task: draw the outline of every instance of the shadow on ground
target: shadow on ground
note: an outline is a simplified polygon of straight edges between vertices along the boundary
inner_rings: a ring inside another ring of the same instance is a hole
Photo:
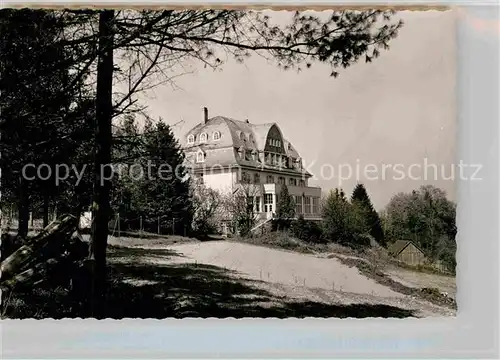
[[[140,240],[149,239],[168,239],[170,235],[159,234],[147,232],[135,231],[122,231],[124,230],[120,231],[120,236],[122,237],[133,238],[142,239]],[[117,237],[118,233],[115,229],[115,231],[109,231],[108,235],[113,235]],[[88,228],[85,232],[90,233],[90,231]]]
[[[163,259],[167,259],[173,257],[184,257],[182,254],[172,249],[164,249],[138,248],[140,247],[134,248],[124,247],[120,246],[108,245],[108,258],[111,259],[121,258],[133,263],[138,258],[152,258],[159,257]]]
[[[388,317],[401,318],[414,316],[412,311],[390,306],[361,304],[351,305],[332,305],[310,301],[304,302],[293,302],[288,299],[280,298],[258,287],[258,281],[242,280],[240,274],[224,268],[209,265],[192,263],[161,265],[136,261],[144,256],[153,257],[158,256],[174,258],[182,255],[170,249],[160,250],[121,248],[111,247],[109,254],[109,286],[106,298],[98,314],[94,313],[95,318],[153,318],[160,319],[170,317],[180,318],[191,317],[241,318],[246,317],[274,317],[278,318],[331,317],[343,318]],[[6,315],[11,318],[51,318],[80,317],[70,311],[64,292],[38,288],[24,294],[16,294]],[[119,262],[127,259],[125,263]]]
[[[224,268],[210,265],[191,263],[163,265],[138,264],[133,262],[125,264],[111,264],[110,269],[110,287],[104,311],[104,317],[117,318],[159,318],[174,317],[178,318],[191,317],[216,317],[220,318],[231,317],[237,318],[248,317],[275,317],[279,318],[296,317],[335,317],[339,318],[390,317],[401,318],[414,316],[412,311],[384,305],[331,305],[315,302],[291,302],[287,299],[279,298],[268,292],[258,288],[258,281],[242,280],[238,273]],[[174,257],[181,255],[169,250],[168,256]],[[133,249],[132,252],[141,251],[144,249]]]

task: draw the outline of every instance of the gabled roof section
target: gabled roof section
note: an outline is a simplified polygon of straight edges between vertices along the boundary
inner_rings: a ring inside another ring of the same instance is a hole
[[[295,158],[299,158],[300,156],[296,150],[293,146],[288,140],[284,140],[284,144],[285,150],[287,155],[292,157]]]
[[[398,240],[395,242],[389,247],[388,252],[393,255],[396,256],[398,255],[411,244],[417,248],[420,252],[424,253],[416,244],[409,240]]]
[[[252,128],[254,133],[255,139],[258,149],[262,151],[265,147],[266,145],[266,141],[269,131],[275,124],[273,123],[267,123],[265,124],[252,124]]]

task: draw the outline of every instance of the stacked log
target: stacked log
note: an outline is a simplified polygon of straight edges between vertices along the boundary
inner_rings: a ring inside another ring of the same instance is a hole
[[[64,215],[50,224],[37,235],[25,240],[21,247],[19,239],[13,244],[3,247],[7,251],[14,251],[2,261],[0,266],[1,274],[0,287],[2,291],[9,291],[15,288],[34,286],[46,281],[53,282],[60,284],[69,283],[74,272],[83,262],[88,255],[88,246],[83,240],[77,231],[78,219],[71,215]]]

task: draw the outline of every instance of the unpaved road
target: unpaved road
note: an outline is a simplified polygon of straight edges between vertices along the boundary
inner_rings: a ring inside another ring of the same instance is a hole
[[[143,249],[171,249],[182,255],[173,257],[151,256],[144,255],[139,259],[133,260],[147,263],[161,265],[198,263],[215,266],[234,271],[242,282],[248,280],[257,281],[258,286],[279,296],[300,300],[317,301],[330,304],[382,304],[417,311],[419,317],[430,316],[455,316],[455,311],[398,293],[364,276],[355,268],[344,265],[336,259],[328,259],[310,255],[227,241],[212,241],[182,244],[139,246]],[[126,258],[112,260],[116,262],[127,262]]]

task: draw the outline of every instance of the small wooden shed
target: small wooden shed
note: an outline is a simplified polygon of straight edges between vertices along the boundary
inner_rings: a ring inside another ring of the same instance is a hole
[[[419,265],[424,264],[426,260],[425,255],[422,250],[411,241],[407,240],[398,240],[390,246],[388,250],[390,255],[401,261],[410,265]]]

